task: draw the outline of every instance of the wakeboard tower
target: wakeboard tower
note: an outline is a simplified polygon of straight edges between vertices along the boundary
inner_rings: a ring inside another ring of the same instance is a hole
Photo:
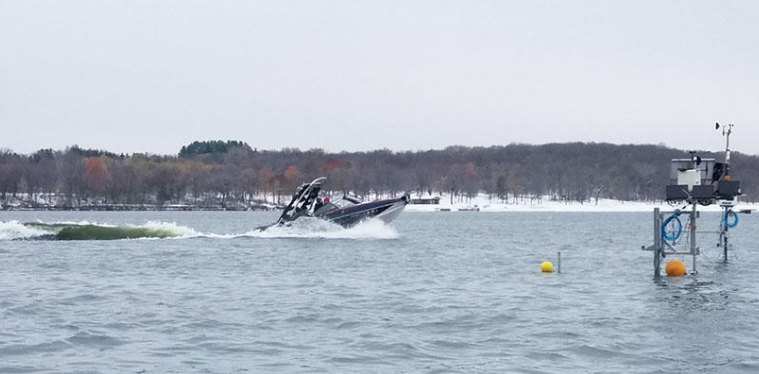
[[[321,177],[309,183],[304,183],[297,189],[290,202],[284,209],[277,221],[269,225],[258,227],[257,230],[264,230],[270,227],[288,225],[301,217],[310,217],[327,220],[347,228],[369,219],[377,218],[387,223],[398,217],[410,200],[410,195],[407,193],[400,197],[364,202],[355,197],[344,195],[340,198],[331,201],[327,195],[323,198],[319,195],[327,178]]]

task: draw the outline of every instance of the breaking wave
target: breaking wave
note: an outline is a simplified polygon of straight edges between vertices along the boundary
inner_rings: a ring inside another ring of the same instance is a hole
[[[103,224],[95,224],[87,222],[73,223],[69,222],[51,223],[34,222],[22,223],[15,221],[0,222],[0,240],[36,239],[41,240],[108,240],[154,238],[171,238],[200,236],[203,235],[190,228],[171,223],[151,221],[143,225],[128,225],[118,226]]]
[[[14,220],[15,221],[1,222],[0,220],[0,240],[7,240],[22,239],[38,237],[50,234],[50,232],[42,229],[24,225],[24,224]]]
[[[373,219],[365,221],[353,227],[347,229],[337,224],[323,220],[310,218],[304,218],[293,222],[287,226],[274,226],[261,231],[256,230],[248,232],[244,236],[263,238],[311,238],[334,239],[394,239],[398,238],[398,234],[396,230],[379,219]]]
[[[116,227],[96,225],[70,226],[64,227],[54,235],[56,240],[111,240],[126,239],[149,238],[167,238],[197,236],[201,235],[190,228],[177,225],[173,223],[155,222],[150,222],[144,225],[138,226],[114,226]]]
[[[208,234],[197,231],[189,227],[178,225],[173,222],[150,221],[142,225],[115,225],[87,222],[58,222],[50,223],[38,222],[0,221],[0,240],[111,240],[134,239],[196,238],[201,237],[220,239],[245,238],[303,238],[326,239],[398,239],[398,233],[394,228],[379,220],[369,220],[347,229],[339,225],[319,219],[300,219],[287,226],[275,226],[262,231],[255,230],[242,234]]]

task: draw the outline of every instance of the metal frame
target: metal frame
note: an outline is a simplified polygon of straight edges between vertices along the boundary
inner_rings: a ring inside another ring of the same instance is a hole
[[[653,266],[654,264],[654,275],[659,278],[661,263],[664,258],[671,255],[688,255],[692,256],[692,274],[697,273],[697,263],[696,258],[700,253],[700,249],[697,245],[697,238],[696,234],[698,211],[697,213],[696,204],[691,204],[690,212],[688,214],[687,227],[689,251],[679,251],[662,237],[662,225],[665,216],[676,214],[678,216],[685,213],[679,210],[671,211],[661,211],[659,207],[654,209],[653,228],[654,230],[653,235],[654,241],[652,246],[641,248],[645,250],[652,250],[654,253]]]
[[[654,276],[659,278],[662,259],[669,255],[691,255],[693,260],[692,274],[697,273],[697,267],[696,256],[700,254],[700,249],[697,245],[697,226],[696,222],[698,217],[697,204],[709,205],[724,198],[720,205],[723,209],[723,214],[720,221],[719,238],[717,246],[723,248],[723,261],[728,262],[728,250],[733,247],[729,242],[729,228],[726,224],[726,217],[733,207],[737,205],[737,196],[725,196],[715,195],[715,199],[699,200],[688,194],[688,198],[683,201],[690,206],[687,227],[688,233],[689,251],[678,252],[676,248],[662,237],[662,225],[665,215],[677,214],[678,215],[685,213],[679,210],[663,212],[658,208],[654,208],[653,229],[653,245],[647,247],[643,246],[642,249],[654,251]],[[730,164],[730,137],[734,125],[730,124],[723,128],[722,135],[726,137],[725,166],[725,180],[729,180]],[[691,169],[697,170],[702,160],[692,152],[691,157]],[[686,163],[687,159],[674,159],[672,168],[673,172],[682,168],[677,165]],[[734,211],[733,214],[744,213],[750,213],[750,211]],[[707,164],[706,171],[706,178],[710,178]],[[721,125],[717,124],[715,128],[719,129]],[[704,159],[712,162],[712,159]]]

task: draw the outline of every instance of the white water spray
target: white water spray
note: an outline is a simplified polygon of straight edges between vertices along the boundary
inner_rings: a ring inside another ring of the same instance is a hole
[[[305,218],[294,221],[290,226],[277,226],[271,227],[263,231],[252,231],[245,234],[244,236],[264,238],[294,238],[339,239],[394,239],[398,238],[398,233],[393,227],[386,224],[380,220],[368,220],[348,229],[334,223],[318,219]]]

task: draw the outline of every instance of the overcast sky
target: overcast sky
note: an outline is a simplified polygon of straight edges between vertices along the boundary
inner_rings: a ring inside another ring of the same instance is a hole
[[[379,149],[416,150],[458,145],[480,146],[577,141],[666,144],[677,148],[720,150],[725,140],[713,128],[715,121],[736,124],[732,149],[759,155],[759,2],[755,1],[286,1],[59,1],[0,0],[0,147],[26,153],[45,147],[60,149],[72,144],[121,152],[175,153],[192,140],[240,139],[259,149],[320,147],[330,151]]]

